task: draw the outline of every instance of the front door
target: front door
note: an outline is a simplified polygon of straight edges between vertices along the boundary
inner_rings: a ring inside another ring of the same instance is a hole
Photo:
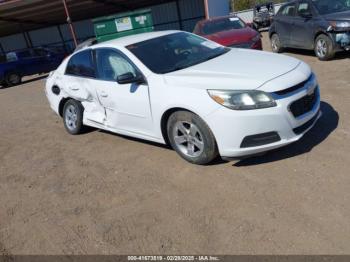
[[[135,76],[140,73],[134,64],[122,53],[118,50],[110,48],[99,48],[94,50],[97,72],[97,77],[94,82],[100,101],[106,112],[106,120],[105,125],[109,128],[133,133],[141,135],[152,136],[153,132],[153,126],[149,94],[149,88],[147,84],[119,84],[117,81],[117,77],[127,73],[131,73]]]

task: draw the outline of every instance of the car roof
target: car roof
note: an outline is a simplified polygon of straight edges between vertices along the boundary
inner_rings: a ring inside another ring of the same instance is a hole
[[[168,30],[166,31],[160,31],[144,33],[137,34],[123,37],[117,39],[111,40],[94,45],[92,48],[106,47],[113,46],[123,47],[134,44],[140,42],[160,37],[180,32],[182,32],[183,31],[173,30]]]

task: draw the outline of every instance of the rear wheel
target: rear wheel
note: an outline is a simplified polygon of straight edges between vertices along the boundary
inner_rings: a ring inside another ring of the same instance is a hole
[[[276,53],[282,53],[284,49],[282,45],[279,37],[277,33],[276,33],[272,35],[271,40],[271,47],[273,52]]]
[[[84,109],[80,102],[72,99],[66,102],[63,109],[63,117],[64,125],[69,134],[74,135],[80,134],[84,131],[83,120],[83,113]]]
[[[20,84],[22,80],[20,75],[18,73],[14,72],[11,72],[6,75],[5,80],[7,86],[13,86],[18,85]]]
[[[319,60],[324,61],[330,60],[330,59],[334,58],[335,54],[335,52],[332,40],[327,36],[325,35],[321,35],[317,37],[315,43],[315,53]]]
[[[174,150],[183,158],[189,162],[200,165],[208,164],[216,158],[218,157],[218,151],[214,135],[204,121],[198,116],[190,112],[184,111],[179,111],[172,114],[168,120],[167,131],[169,140]]]

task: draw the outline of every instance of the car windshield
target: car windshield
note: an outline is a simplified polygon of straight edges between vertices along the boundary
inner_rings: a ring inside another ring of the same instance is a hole
[[[321,15],[336,13],[340,12],[349,11],[350,9],[350,0],[313,0],[313,2]]]
[[[246,27],[245,23],[238,18],[236,17],[230,17],[232,18],[228,18],[210,21],[206,22],[203,27],[203,33],[207,35],[214,34],[218,32],[226,31],[234,29],[241,29]]]
[[[192,34],[182,32],[172,34],[148,40],[127,46],[126,48],[130,51],[145,65],[153,72],[159,74],[163,74],[187,68],[194,65],[199,64],[222,55],[230,50],[230,49]]]

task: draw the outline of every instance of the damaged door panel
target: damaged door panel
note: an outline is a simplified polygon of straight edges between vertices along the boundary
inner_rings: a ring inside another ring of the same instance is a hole
[[[118,83],[118,76],[130,73],[134,76],[141,74],[134,64],[116,49],[100,48],[95,49],[96,59],[97,74],[93,84],[97,90],[98,98],[106,111],[106,121],[105,123],[107,127],[120,129],[147,135],[151,135],[153,126],[149,97],[149,88],[147,84],[141,83]]]
[[[83,78],[79,78],[71,76],[68,76],[69,81],[66,82],[64,91],[67,97],[69,97],[81,102],[84,108],[84,119],[103,124],[105,120],[105,111],[98,98],[95,87],[92,84],[93,79]]]

